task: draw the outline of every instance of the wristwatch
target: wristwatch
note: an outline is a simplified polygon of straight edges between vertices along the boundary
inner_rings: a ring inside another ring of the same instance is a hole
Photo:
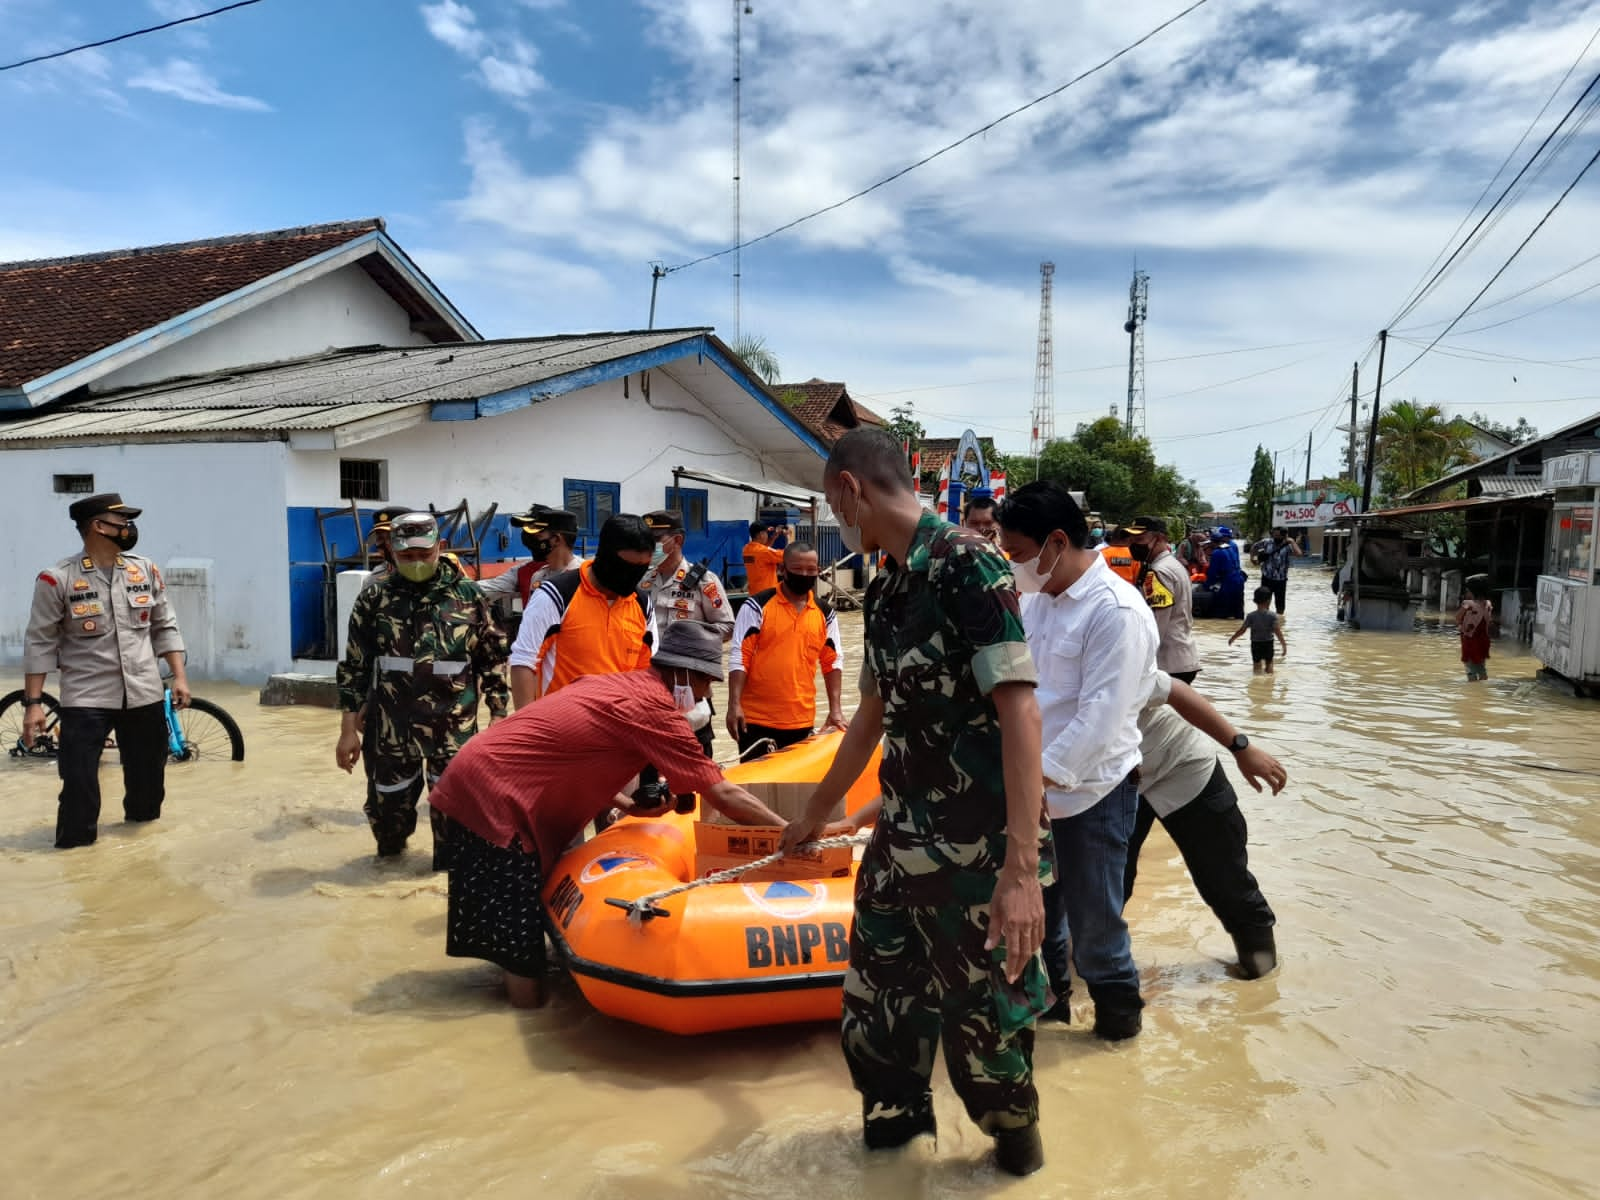
[[[1229,750],[1236,755],[1242,752],[1248,748],[1250,743],[1248,737],[1242,733],[1236,733],[1232,740],[1228,745]]]
[[[33,697],[23,696],[22,703],[25,708],[44,704],[43,697]]]

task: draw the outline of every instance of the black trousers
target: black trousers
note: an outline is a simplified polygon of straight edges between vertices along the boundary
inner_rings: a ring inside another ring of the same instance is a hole
[[[787,730],[747,723],[739,739],[739,749],[742,756],[758,743],[770,738],[774,745],[764,752],[768,753],[793,745],[810,737],[813,731],[810,727]]]
[[[98,772],[107,736],[114,733],[123,769],[125,818],[130,821],[158,820],[164,798],[164,770],[169,755],[168,732],[162,703],[121,709],[64,707],[60,710],[58,772],[62,781],[54,846],[62,849],[95,843],[101,800]]]
[[[1276,611],[1280,615],[1285,612],[1287,578],[1281,580],[1263,579],[1261,584],[1271,591]]]
[[[1178,680],[1186,684],[1192,685],[1200,672],[1198,668],[1194,670],[1185,672],[1175,672],[1169,673],[1171,678]]]
[[[1161,821],[1182,856],[1198,892],[1231,935],[1275,925],[1275,916],[1249,869],[1247,858],[1247,827],[1231,783],[1220,761],[1205,788],[1195,799]],[[1148,802],[1141,797],[1124,875],[1124,900],[1133,894],[1139,854],[1157,816]]]

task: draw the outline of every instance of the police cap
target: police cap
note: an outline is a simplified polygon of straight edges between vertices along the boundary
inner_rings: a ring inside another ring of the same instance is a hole
[[[683,532],[685,528],[681,513],[677,510],[657,510],[643,515],[643,521],[653,535],[672,534]]]
[[[106,513],[116,513],[130,520],[136,519],[142,513],[142,509],[125,505],[119,493],[103,493],[86,497],[73,503],[68,510],[69,517],[74,524],[79,524]]]
[[[578,519],[576,514],[566,510],[538,506],[536,510],[511,518],[512,524],[530,532],[546,532],[576,535],[578,531]]]

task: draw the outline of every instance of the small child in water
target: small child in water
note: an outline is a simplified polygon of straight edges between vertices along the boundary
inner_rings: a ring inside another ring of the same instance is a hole
[[[1253,673],[1273,674],[1275,651],[1272,638],[1276,636],[1286,656],[1287,644],[1281,625],[1281,618],[1269,609],[1274,595],[1270,588],[1260,587],[1254,591],[1256,610],[1246,615],[1242,624],[1229,639],[1229,645],[1248,631],[1250,635]]]
[[[1493,615],[1489,575],[1479,574],[1468,577],[1464,582],[1464,596],[1455,616],[1461,644],[1461,661],[1465,664],[1468,681],[1486,680]]]

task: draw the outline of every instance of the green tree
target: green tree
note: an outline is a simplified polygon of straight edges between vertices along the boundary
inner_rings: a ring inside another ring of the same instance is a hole
[[[1383,495],[1393,498],[1405,495],[1458,467],[1477,460],[1470,448],[1471,430],[1464,422],[1447,418],[1439,405],[1422,405],[1410,400],[1398,402],[1380,416],[1378,422],[1377,472]]]
[[[898,438],[909,445],[910,450],[914,452],[919,449],[921,442],[926,436],[925,428],[915,420],[913,411],[909,405],[893,407],[887,428]]]
[[[1514,425],[1497,422],[1475,410],[1469,419],[1474,425],[1515,445],[1522,445],[1537,438],[1538,430],[1524,417],[1519,417]]]
[[[781,370],[778,358],[762,336],[746,333],[735,340],[730,348],[749,368],[769,385],[774,385],[779,381]]]
[[[1273,499],[1275,493],[1274,478],[1275,473],[1271,454],[1258,444],[1246,489],[1236,493],[1244,502],[1240,520],[1246,537],[1252,541],[1261,537],[1267,532],[1271,524]]]

